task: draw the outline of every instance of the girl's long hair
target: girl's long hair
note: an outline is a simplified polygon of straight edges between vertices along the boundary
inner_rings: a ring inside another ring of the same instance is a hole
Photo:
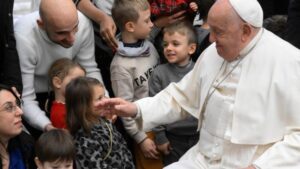
[[[65,100],[66,98],[66,109],[67,113],[66,118],[67,127],[72,135],[75,135],[77,131],[81,128],[83,128],[84,132],[88,134],[90,133],[91,128],[94,124],[95,120],[94,116],[92,116],[93,106],[93,87],[97,85],[103,86],[98,80],[93,78],[87,77],[80,77],[71,81],[66,87]]]

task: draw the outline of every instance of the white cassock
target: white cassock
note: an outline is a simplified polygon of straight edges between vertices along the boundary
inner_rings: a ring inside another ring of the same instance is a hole
[[[172,123],[186,117],[187,112],[199,119],[200,135],[199,142],[186,153],[178,162],[166,167],[166,169],[211,169],[230,168],[234,169],[246,167],[252,164],[262,169],[300,169],[300,163],[300,51],[270,32],[262,28],[252,41],[241,51],[239,59],[228,63],[218,55],[214,44],[205,50],[192,71],[188,74],[178,83],[172,83],[165,89],[152,98],[145,98],[135,102],[140,110],[137,119],[138,125],[146,131],[156,126],[168,123]],[[206,96],[212,93],[206,105]],[[205,105],[204,114],[200,112]]]

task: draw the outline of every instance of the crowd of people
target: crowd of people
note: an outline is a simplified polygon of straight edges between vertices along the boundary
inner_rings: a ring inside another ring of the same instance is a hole
[[[240,0],[37,0],[31,0],[31,9],[16,8],[22,15],[14,16],[14,0],[2,0],[0,4],[0,43],[0,169],[49,169],[53,168],[74,169],[163,169],[271,169],[295,169],[300,167],[300,117],[297,113],[300,102],[300,40],[299,36],[300,4],[298,0],[280,1]]]

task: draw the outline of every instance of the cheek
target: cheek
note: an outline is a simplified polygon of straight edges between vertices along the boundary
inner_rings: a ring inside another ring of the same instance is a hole
[[[13,119],[6,117],[0,117],[0,118],[4,120],[0,120],[0,135],[5,134],[3,135],[8,135],[15,134],[17,132],[13,126]]]

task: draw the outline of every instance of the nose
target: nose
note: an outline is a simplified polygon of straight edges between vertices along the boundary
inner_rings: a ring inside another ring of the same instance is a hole
[[[16,116],[20,116],[24,114],[23,113],[22,109],[18,106],[16,106],[16,112],[15,110]]]
[[[70,32],[66,38],[66,41],[70,43],[71,44],[73,44],[75,40],[75,32]]]

